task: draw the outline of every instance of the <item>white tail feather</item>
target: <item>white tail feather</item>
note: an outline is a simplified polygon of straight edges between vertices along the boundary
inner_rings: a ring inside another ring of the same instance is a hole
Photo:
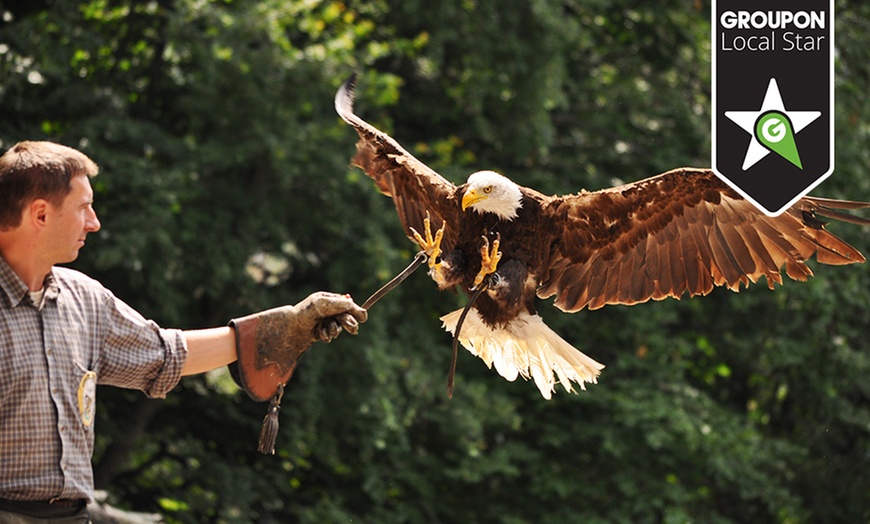
[[[483,360],[490,369],[494,366],[498,373],[510,382],[521,376],[525,379],[533,378],[543,397],[550,400],[557,381],[569,392],[573,391],[571,381],[576,382],[584,391],[586,382],[595,383],[603,366],[575,348],[548,327],[538,315],[522,314],[503,329],[494,329],[484,323],[476,310],[472,309],[467,315],[461,328],[459,340],[466,349]],[[445,329],[453,334],[462,310],[458,310],[441,317]]]

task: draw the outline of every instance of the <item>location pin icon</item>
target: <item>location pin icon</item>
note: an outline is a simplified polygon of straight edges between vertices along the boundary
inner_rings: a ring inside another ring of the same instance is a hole
[[[799,168],[803,169],[802,165],[795,142],[793,129],[790,121],[784,113],[775,110],[766,112],[757,120],[755,128],[755,138],[763,145],[770,150],[778,154]]]

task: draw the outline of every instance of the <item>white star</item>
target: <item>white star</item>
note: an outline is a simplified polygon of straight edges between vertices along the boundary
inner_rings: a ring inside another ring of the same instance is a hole
[[[796,134],[822,115],[820,111],[786,111],[776,80],[771,78],[759,111],[725,111],[726,116],[752,136],[742,167],[745,172],[768,154],[770,150],[760,143],[755,136],[755,127],[758,117],[762,114],[772,110],[778,111],[787,115],[793,127],[793,133]]]

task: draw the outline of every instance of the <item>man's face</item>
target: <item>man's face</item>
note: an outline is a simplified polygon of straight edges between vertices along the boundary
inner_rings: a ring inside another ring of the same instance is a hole
[[[100,223],[92,206],[93,202],[93,193],[88,176],[75,176],[71,181],[71,191],[57,208],[49,203],[47,214],[47,223],[48,241],[46,247],[54,263],[61,263],[70,262],[76,259],[80,248],[84,246],[86,234],[100,230]]]

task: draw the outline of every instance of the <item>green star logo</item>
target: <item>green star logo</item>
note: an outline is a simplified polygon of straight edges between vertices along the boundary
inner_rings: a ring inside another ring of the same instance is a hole
[[[771,78],[760,109],[756,111],[725,111],[725,116],[750,134],[751,138],[742,167],[744,172],[772,152],[777,154],[801,169],[803,169],[794,136],[822,115],[820,111],[789,111],[785,108],[779,88],[775,78]]]

